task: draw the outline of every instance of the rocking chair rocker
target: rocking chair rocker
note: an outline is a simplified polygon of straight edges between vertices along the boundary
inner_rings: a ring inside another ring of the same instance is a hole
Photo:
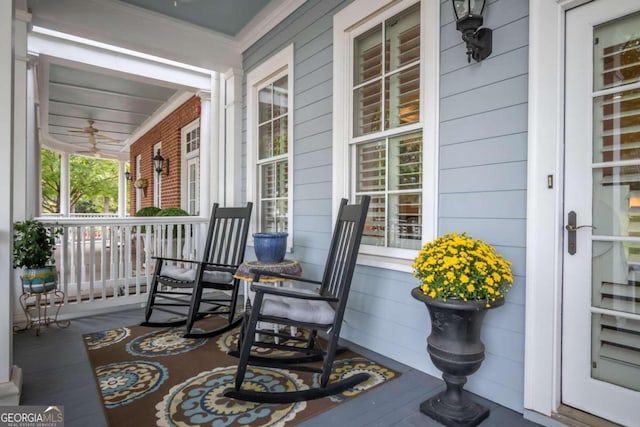
[[[348,206],[346,198],[341,201],[322,280],[318,281],[298,277],[255,270],[251,290],[255,292],[253,306],[246,309],[237,349],[228,353],[239,358],[234,388],[225,389],[224,396],[247,401],[270,403],[288,403],[319,398],[339,393],[368,379],[370,375],[361,373],[331,384],[329,380],[338,345],[340,331],[370,200],[370,196],[363,196],[360,204]],[[264,366],[320,373],[320,386],[304,390],[285,392],[261,392],[242,387],[247,369],[247,365]],[[273,287],[257,283],[262,275],[277,276],[292,282],[302,282],[319,286],[318,291]],[[279,327],[273,328],[273,324],[303,328],[309,331],[309,337],[292,336],[279,332]],[[275,356],[262,356],[252,352],[252,348],[276,350]],[[261,337],[280,338],[280,342],[260,341]],[[326,344],[319,340],[318,331],[326,332]],[[321,367],[308,366],[308,362],[323,361]],[[268,329],[260,329],[260,322],[268,322]],[[278,356],[278,350],[284,350],[290,356]]]
[[[252,205],[249,201],[246,207],[230,207],[220,208],[216,202],[212,209],[202,261],[157,257],[156,264],[145,311],[145,319],[141,326],[175,326],[186,325],[186,332],[184,336],[188,338],[211,337],[233,328],[241,322],[242,317],[235,318],[239,286],[239,280],[234,278],[234,274],[244,258]],[[193,332],[194,323],[208,315],[226,315],[227,323],[222,327],[204,332]],[[176,320],[158,321],[149,321],[154,310],[172,314],[180,317]],[[209,296],[203,293],[204,289],[222,291]],[[189,307],[185,318],[185,308],[178,312],[177,307]],[[221,294],[230,292],[230,296]]]

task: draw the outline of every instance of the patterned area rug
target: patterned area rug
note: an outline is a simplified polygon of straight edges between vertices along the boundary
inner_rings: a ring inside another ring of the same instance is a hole
[[[238,329],[209,339],[184,339],[182,328],[155,328],[132,326],[84,335],[84,341],[102,399],[106,419],[110,426],[209,426],[213,427],[242,426],[292,426],[334,407],[346,399],[357,395],[399,375],[400,374],[350,351],[340,354],[334,364],[331,382],[362,372],[371,373],[369,380],[344,393],[312,401],[289,404],[261,404],[226,398],[221,393],[233,384],[238,359],[227,355],[228,350],[236,347]],[[317,385],[318,374],[249,366],[244,386],[264,391],[285,391],[306,389]],[[211,318],[202,322],[212,322],[202,328],[213,328],[220,319]]]

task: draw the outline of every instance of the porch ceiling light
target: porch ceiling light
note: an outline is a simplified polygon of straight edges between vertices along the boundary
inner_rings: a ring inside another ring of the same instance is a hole
[[[158,149],[155,156],[153,158],[155,172],[159,175],[164,171],[167,176],[169,175],[169,159],[164,159],[160,152],[160,149]]]
[[[492,30],[487,28],[480,28],[483,23],[483,14],[486,0],[452,0],[453,7],[456,20],[456,29],[462,33],[462,38],[467,46],[467,54],[468,60],[470,63],[472,57],[477,63],[488,57],[492,51]]]

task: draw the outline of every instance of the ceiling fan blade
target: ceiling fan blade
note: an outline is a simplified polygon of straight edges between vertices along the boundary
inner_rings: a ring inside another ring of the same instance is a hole
[[[111,136],[106,134],[99,131],[97,132],[95,132],[94,135],[99,138],[108,140],[109,141],[116,143],[118,143],[122,142],[122,141],[112,137]]]

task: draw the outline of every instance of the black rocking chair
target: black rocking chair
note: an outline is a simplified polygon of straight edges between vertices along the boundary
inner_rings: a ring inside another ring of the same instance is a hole
[[[368,379],[370,375],[361,373],[337,382],[329,383],[345,309],[370,200],[370,196],[363,196],[359,205],[347,205],[347,199],[342,199],[332,238],[324,273],[321,281],[314,280],[256,270],[252,270],[254,277],[251,288],[255,293],[253,307],[248,307],[245,312],[237,350],[228,353],[239,358],[234,388],[229,388],[223,393],[227,397],[248,401],[270,403],[287,403],[320,398],[342,392]],[[272,367],[320,373],[320,386],[304,390],[285,392],[264,392],[242,387],[248,365]],[[258,284],[261,275],[284,277],[286,281],[307,283],[320,286],[317,291],[275,287]],[[293,336],[279,332],[278,325],[303,328],[309,331],[308,337]],[[251,350],[267,349],[276,350],[274,356],[262,356]],[[318,339],[318,331],[326,332],[326,343]],[[308,362],[324,361],[320,367],[310,366]],[[279,350],[284,350],[288,356],[277,356]],[[262,337],[279,338],[261,342]],[[264,330],[258,322],[266,322]]]
[[[243,261],[244,257],[252,207],[252,203],[248,202],[246,207],[220,207],[215,203],[212,209],[202,261],[156,257],[156,264],[145,311],[145,319],[141,326],[175,326],[186,325],[186,337],[190,338],[215,336],[238,325],[243,317],[235,318],[240,281],[232,276]],[[226,316],[228,322],[222,327],[204,332],[193,332],[194,322],[212,314]],[[176,315],[179,319],[164,321],[149,321],[154,310]],[[203,294],[204,289],[221,291],[211,295]],[[185,318],[186,309],[178,310],[179,307],[189,307]]]

